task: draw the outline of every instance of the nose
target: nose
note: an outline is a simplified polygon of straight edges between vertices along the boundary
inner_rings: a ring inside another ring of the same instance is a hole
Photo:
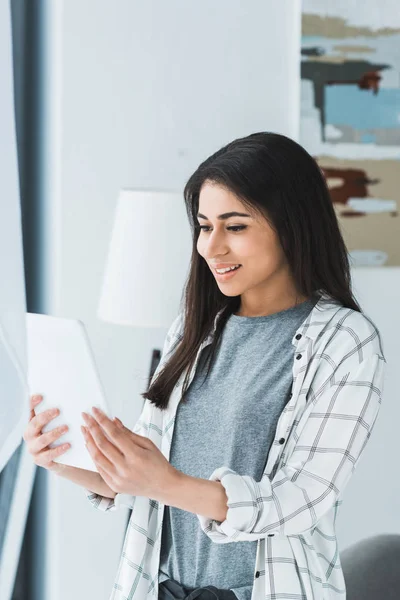
[[[224,240],[224,236],[219,236],[217,232],[215,231],[208,235],[207,241],[203,241],[203,257],[209,260],[210,258],[221,257],[221,258],[229,252],[226,242]]]

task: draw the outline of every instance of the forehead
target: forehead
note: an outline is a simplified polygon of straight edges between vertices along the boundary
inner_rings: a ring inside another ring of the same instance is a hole
[[[249,213],[253,215],[254,211],[243,203],[233,192],[217,184],[213,184],[206,182],[201,188],[199,196],[199,211],[205,214],[209,217],[218,213],[225,209],[234,210]]]

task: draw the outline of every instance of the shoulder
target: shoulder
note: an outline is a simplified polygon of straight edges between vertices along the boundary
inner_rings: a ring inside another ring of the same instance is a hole
[[[377,354],[385,363],[386,359],[384,353],[382,337],[378,327],[369,315],[364,312],[357,311],[342,306],[336,312],[327,329],[327,341],[325,351],[334,358],[335,363],[341,362],[345,362],[349,364],[359,364]]]

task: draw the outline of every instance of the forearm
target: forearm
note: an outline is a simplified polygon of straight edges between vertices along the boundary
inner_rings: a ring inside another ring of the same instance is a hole
[[[187,475],[180,471],[176,470],[168,485],[164,489],[158,499],[164,504],[178,508],[196,514],[211,518],[221,522],[225,520],[228,508],[227,503],[227,496],[224,488],[219,481],[212,481],[194,477]]]
[[[92,471],[60,464],[57,468],[51,471],[56,474],[66,478],[75,483],[93,492],[109,498],[114,498],[116,494],[105,482],[99,473]]]

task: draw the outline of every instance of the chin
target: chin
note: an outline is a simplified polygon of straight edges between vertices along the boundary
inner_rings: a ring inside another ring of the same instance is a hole
[[[222,285],[218,285],[219,289],[223,295],[224,295],[228,297],[233,297],[241,295],[244,291],[242,289],[236,288],[233,286]]]

